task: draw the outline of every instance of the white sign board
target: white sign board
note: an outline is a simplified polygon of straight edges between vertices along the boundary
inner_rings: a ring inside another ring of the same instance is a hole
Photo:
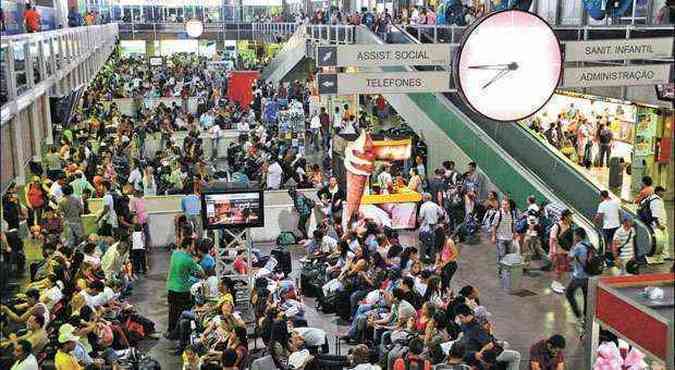
[[[563,87],[583,87],[606,86],[626,86],[663,84],[671,81],[670,73],[671,75],[672,64],[654,64],[650,65],[640,65],[612,67],[565,68],[564,72]]]
[[[427,65],[444,65],[446,66],[451,64],[451,44],[388,44],[386,45],[353,45],[319,46],[317,49],[317,67],[340,66],[355,66],[359,67],[378,66],[404,66]]]
[[[565,43],[565,61],[586,61],[619,60],[646,59],[659,57],[664,58],[673,58],[673,38],[664,38],[617,40],[572,41]]]
[[[449,72],[395,72],[393,73],[343,73],[335,75],[319,75],[318,81],[320,93],[325,94],[349,95],[356,94],[395,94],[416,93],[439,92],[446,92],[451,90],[450,85],[451,77]],[[332,78],[324,78],[324,77],[336,76]]]

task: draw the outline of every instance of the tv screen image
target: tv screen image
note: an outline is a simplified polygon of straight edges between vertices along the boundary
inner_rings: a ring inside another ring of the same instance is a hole
[[[263,226],[264,210],[262,199],[262,192],[258,191],[253,191],[241,192],[211,193],[206,193],[202,195],[202,204],[204,215],[203,214],[205,227],[212,229],[241,226],[256,227]]]

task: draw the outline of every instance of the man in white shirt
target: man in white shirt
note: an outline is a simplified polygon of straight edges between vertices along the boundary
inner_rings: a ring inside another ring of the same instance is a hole
[[[218,158],[218,154],[222,133],[220,126],[218,124],[215,124],[209,129],[209,133],[211,137],[212,149],[212,158]]]
[[[64,195],[63,192],[62,188],[65,182],[65,179],[62,174],[56,181],[54,181],[50,188],[49,192],[49,196],[53,198],[54,199],[56,204],[61,200]]]
[[[267,185],[268,189],[277,190],[281,187],[282,178],[283,170],[276,159],[272,159],[272,163],[269,165],[267,173]]]
[[[385,164],[383,169],[381,173],[378,175],[377,179],[381,189],[386,189],[387,185],[393,181],[392,175],[390,173],[390,166],[389,164]]]
[[[314,147],[316,152],[318,152],[320,143],[319,133],[321,126],[321,122],[318,113],[312,117],[312,118],[310,122],[310,129],[311,135],[310,140]]]
[[[667,215],[663,198],[665,190],[662,186],[656,186],[653,194],[647,197],[643,202],[648,202],[652,218],[651,227],[655,235],[654,240],[656,244],[654,248],[652,257],[648,259],[648,262],[653,263],[663,263],[664,260],[671,258],[669,249],[671,245],[669,241],[670,237],[669,232],[667,228],[668,224]]]
[[[13,354],[15,361],[10,370],[37,370],[39,369],[36,357],[32,354],[32,345],[30,341],[24,339],[19,341],[14,345]]]
[[[436,242],[436,225],[445,217],[445,213],[444,209],[434,202],[433,203],[431,194],[425,192],[422,196],[423,203],[420,207],[418,218],[421,226],[420,229],[420,235],[419,237],[422,242],[422,250],[421,257],[434,261],[436,252],[435,248]]]
[[[142,174],[140,170],[140,165],[138,161],[139,160],[134,159],[132,163],[133,168],[128,178],[128,183],[133,185],[134,189],[137,190],[141,191],[143,190],[142,179]]]
[[[626,273],[626,266],[629,261],[635,257],[635,240],[636,234],[632,220],[629,216],[625,215],[624,214],[622,227],[619,228],[614,234],[612,246],[617,265],[621,270],[622,275]]]
[[[598,223],[602,223],[603,232],[606,246],[612,245],[614,234],[621,224],[621,212],[619,203],[616,199],[611,199],[608,191],[604,190],[600,192],[601,201],[597,208],[597,212],[595,216],[595,221]]]

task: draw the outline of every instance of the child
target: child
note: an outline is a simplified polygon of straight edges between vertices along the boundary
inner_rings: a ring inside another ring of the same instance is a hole
[[[134,225],[134,229],[132,233],[132,242],[131,257],[133,265],[133,269],[134,273],[139,273],[146,274],[145,240],[145,236],[143,232],[143,227],[138,223]]]

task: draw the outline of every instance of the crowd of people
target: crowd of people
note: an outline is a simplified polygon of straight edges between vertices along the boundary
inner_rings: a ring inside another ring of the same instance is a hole
[[[513,350],[506,338],[496,337],[488,301],[475,286],[454,283],[462,244],[476,243],[481,237],[492,241],[498,253],[494,272],[500,276],[503,263],[518,254],[531,269],[551,270],[559,285],[552,290],[565,294],[582,328],[585,317],[574,293],[587,290],[588,278],[601,272],[595,264],[597,252],[583,229],[574,227],[570,211],[529,197],[521,210],[509,195],[489,191],[474,162],[461,173],[450,160],[428,173],[421,156],[407,173],[385,166],[370,179],[385,191],[395,182],[422,194],[416,231],[398,233],[357,212],[350,220],[342,219],[347,190],[334,175],[330,157],[315,155],[330,152],[333,134],[354,134],[370,125],[354,114],[351,106],[310,109],[310,81],[278,86],[257,82],[252,88],[253,98],[249,108],[227,97],[227,74],[211,68],[204,58],[182,54],[164,58],[161,66],[150,66],[140,59],[121,57],[118,51],[85,91],[75,116],[57,132],[58,140],[38,163],[31,163],[31,178],[24,187],[11,186],[3,198],[3,225],[0,276],[4,293],[9,290],[7,275],[27,276],[29,283],[2,305],[3,338],[0,342],[2,368],[27,369],[48,368],[52,363],[57,370],[118,367],[127,362],[154,362],[133,349],[140,341],[158,336],[153,323],[141,315],[127,301],[135,283],[148,271],[152,245],[145,196],[180,194],[182,214],[176,221],[176,242],[172,244],[167,283],[168,327],[163,336],[173,341],[186,369],[323,369],[332,368],[377,369],[519,369],[524,359],[531,369],[564,369],[566,340],[560,334],[534,342],[529,355]],[[214,242],[201,223],[199,194],[214,181],[234,182],[274,190],[286,187],[299,218],[300,244],[306,249],[299,286],[290,274],[289,262],[257,254],[251,262],[238,252],[236,271],[256,275],[250,301],[252,312],[243,312],[236,297],[237,281],[217,275]],[[309,325],[303,295],[314,297],[323,313],[336,313],[351,324],[340,340],[354,346],[347,355],[328,353],[328,338],[324,330]],[[303,152],[278,135],[279,112],[295,105],[304,115],[304,129],[309,143]],[[630,220],[622,218],[624,231],[616,227],[610,239],[623,267],[630,261]],[[383,97],[364,100],[378,117],[390,114]],[[37,245],[43,257],[26,267],[25,243]],[[251,334],[262,340],[269,355],[261,357],[249,347]],[[224,129],[238,129],[240,136],[225,148],[220,143]],[[123,112],[111,98],[134,97],[133,112]],[[181,97],[171,105],[147,105],[148,98]],[[296,188],[317,188],[318,202]],[[599,208],[599,221],[613,216],[606,206]],[[200,101],[192,112],[186,101],[193,96]],[[562,276],[571,269],[569,285],[562,288]],[[86,216],[93,216],[94,225],[85,225]],[[306,154],[314,148],[313,162]]]

